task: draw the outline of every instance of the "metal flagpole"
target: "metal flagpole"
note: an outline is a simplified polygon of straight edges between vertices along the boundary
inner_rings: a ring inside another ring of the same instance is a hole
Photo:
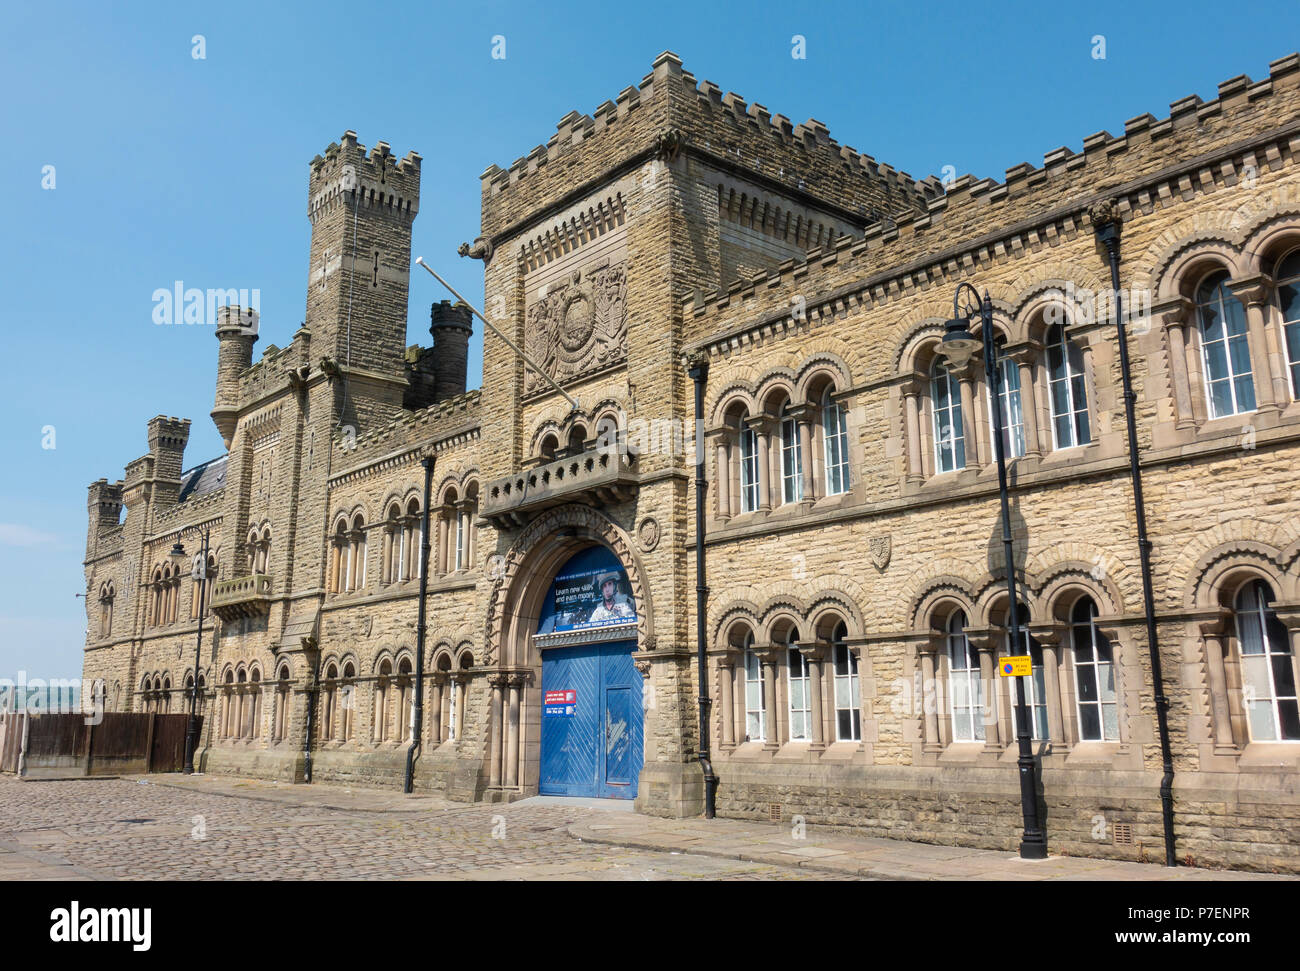
[[[470,311],[498,336],[527,364],[540,375],[560,394],[568,401],[573,409],[578,409],[578,401],[563,390],[553,378],[537,365],[507,336],[480,312],[446,281],[423,261],[422,257],[417,257],[414,262],[423,267],[454,296],[468,307]]]

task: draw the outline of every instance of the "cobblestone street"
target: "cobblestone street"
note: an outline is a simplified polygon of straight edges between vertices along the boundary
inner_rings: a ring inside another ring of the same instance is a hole
[[[177,776],[33,783],[0,776],[0,879],[257,880],[547,879],[582,880],[751,879],[808,879],[823,876],[796,868],[584,843],[568,835],[568,826],[586,818],[616,814],[580,806],[458,805],[427,797],[319,786],[297,787],[196,777],[183,787],[172,784]]]

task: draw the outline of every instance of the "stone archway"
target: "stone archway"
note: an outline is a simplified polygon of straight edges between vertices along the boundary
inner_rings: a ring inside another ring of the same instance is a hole
[[[489,798],[508,799],[537,792],[541,731],[541,656],[533,641],[545,598],[556,573],[574,554],[596,545],[608,549],[623,569],[636,610],[636,667],[644,678],[650,674],[650,661],[637,657],[655,649],[653,607],[642,564],[627,533],[594,508],[573,504],[547,511],[527,526],[505,555],[489,597],[484,644],[484,664],[489,670],[490,699],[486,759]]]

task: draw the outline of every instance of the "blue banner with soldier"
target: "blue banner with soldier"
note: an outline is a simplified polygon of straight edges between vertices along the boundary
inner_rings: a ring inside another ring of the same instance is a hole
[[[626,576],[613,553],[605,547],[593,547],[576,554],[560,569],[549,591],[538,630],[540,634],[576,631],[636,623],[636,613]]]

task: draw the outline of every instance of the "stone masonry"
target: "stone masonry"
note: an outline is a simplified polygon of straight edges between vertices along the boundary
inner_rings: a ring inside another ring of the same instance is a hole
[[[637,607],[637,665],[645,679],[645,756],[636,807],[665,817],[698,814],[702,805],[695,654],[695,458],[705,463],[709,719],[721,815],[838,824],[877,836],[1009,850],[1021,832],[1010,681],[994,674],[1009,621],[983,359],[945,371],[937,352],[959,282],[991,295],[1016,455],[1010,469],[1015,571],[1036,667],[1033,704],[1050,850],[1129,860],[1161,857],[1160,762],[1108,262],[1094,230],[1119,221],[1120,267],[1171,738],[1178,852],[1199,864],[1300,872],[1300,732],[1291,733],[1300,624],[1300,321],[1300,128],[1300,56],[1275,60],[1267,78],[1224,81],[1215,100],[1181,99],[1163,120],[1146,113],[994,180],[916,180],[836,141],[816,119],[799,125],[692,75],[667,51],[643,79],[586,115],[571,111],[544,145],[481,176],[482,227],[461,254],[484,262],[484,312],[577,401],[575,408],[495,336],[486,337],[481,390],[467,390],[468,307],[433,303],[430,348],[405,347],[411,225],[420,207],[420,157],[345,136],[310,163],[307,317],[287,346],[252,355],[263,321],[240,307],[222,314],[214,412],[227,455],[184,470],[189,421],[159,416],[148,423],[148,453],[88,490],[86,677],[101,680],[110,710],[184,710],[197,626],[203,624],[204,770],[398,787],[414,740],[416,786],[458,799],[507,801],[538,791],[541,691],[536,622],[555,570],[577,550],[603,544],[620,560]],[[433,459],[425,671],[414,670],[424,458]],[[207,532],[213,557],[203,618],[189,564],[169,564],[173,543],[196,554]],[[687,363],[708,364],[700,435]],[[409,737],[416,677],[423,678],[423,732]],[[1216,339],[1231,353],[1231,392],[1217,371]],[[1238,327],[1229,340],[1213,329],[1215,307]]]

